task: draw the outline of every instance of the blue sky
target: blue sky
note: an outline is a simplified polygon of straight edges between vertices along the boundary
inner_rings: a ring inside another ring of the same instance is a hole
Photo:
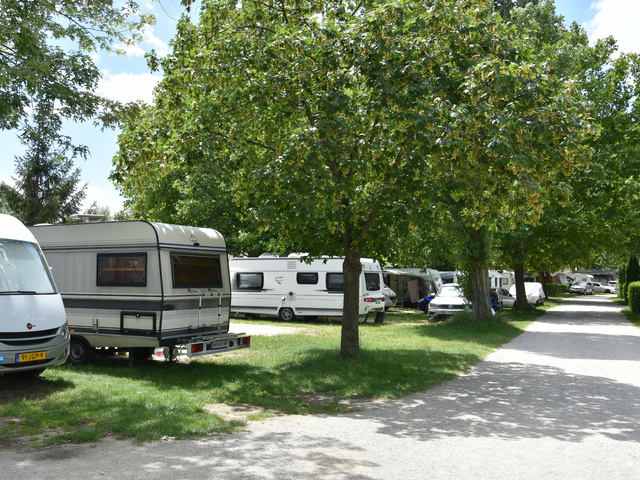
[[[126,56],[104,53],[95,56],[95,62],[104,74],[99,93],[115,100],[127,101],[138,100],[152,101],[152,89],[161,77],[157,74],[151,74],[146,67],[143,54],[153,49],[162,55],[170,51],[169,43],[173,36],[177,22],[183,10],[178,0],[145,1],[140,0],[142,11],[155,13],[158,23],[147,30],[144,41],[134,48],[128,49]],[[592,40],[612,35],[618,40],[621,51],[640,52],[640,0],[555,0],[557,12],[564,16],[566,24],[575,21],[584,27]],[[85,161],[78,160],[75,165],[82,170],[81,178],[88,186],[85,208],[95,201],[102,206],[107,205],[114,214],[121,209],[123,200],[108,179],[112,166],[111,161],[117,150],[117,131],[103,131],[88,124],[67,124],[64,133],[71,136],[74,142],[87,145],[92,155]],[[24,154],[24,146],[16,139],[15,132],[1,131],[0,142],[4,153],[0,165],[0,181],[10,182],[15,169],[15,157]]]

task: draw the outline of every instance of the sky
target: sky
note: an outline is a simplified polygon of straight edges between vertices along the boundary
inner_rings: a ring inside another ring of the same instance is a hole
[[[114,100],[127,101],[142,100],[151,104],[153,88],[161,78],[161,74],[149,72],[143,55],[153,49],[161,56],[171,51],[170,42],[175,33],[177,22],[183,11],[179,0],[169,0],[153,1],[141,0],[139,4],[142,11],[156,14],[157,24],[146,29],[143,41],[135,47],[128,49],[125,57],[103,52],[94,56],[94,61],[103,74],[98,93]],[[640,53],[640,0],[555,0],[556,9],[565,19],[565,23],[577,22],[586,30],[591,41],[612,35],[617,41],[621,51]],[[124,201],[108,178],[112,168],[112,159],[117,151],[117,131],[102,131],[89,122],[84,124],[68,123],[62,133],[71,136],[74,143],[88,145],[91,153],[87,160],[76,160],[76,167],[81,168],[81,179],[88,184],[82,210],[87,209],[94,201],[100,206],[108,206],[112,213],[120,212]],[[25,154],[25,148],[18,140],[14,131],[0,131],[0,145],[3,152],[0,163],[0,180],[11,184],[15,169],[15,157]]]

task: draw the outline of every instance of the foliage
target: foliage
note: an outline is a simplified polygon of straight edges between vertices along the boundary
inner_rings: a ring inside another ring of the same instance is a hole
[[[633,313],[640,313],[640,281],[633,281],[628,284],[627,293],[628,299],[628,303]]]
[[[628,303],[630,299],[629,296],[629,286],[634,282],[640,281],[640,264],[638,261],[638,257],[634,256],[631,256],[627,263],[625,275],[625,283],[623,286],[623,297]]]
[[[95,95],[100,74],[91,57],[91,53],[100,50],[113,50],[115,43],[131,44],[140,38],[143,26],[154,21],[151,15],[141,15],[134,19],[139,9],[135,2],[127,1],[122,5],[111,0],[97,1],[87,0],[56,2],[45,0],[0,0],[0,57],[2,61],[0,72],[0,129],[17,128],[21,120],[25,118],[32,97],[37,97],[43,101],[56,102],[56,109],[50,113],[60,118],[79,120],[95,117],[100,108],[112,105]],[[106,121],[111,111],[106,109],[102,114]]]
[[[16,171],[15,186],[0,182],[0,196],[6,203],[11,212],[24,223],[31,225],[38,223],[54,223],[78,212],[81,203],[85,196],[86,185],[79,187],[80,169],[73,169],[73,159],[77,156],[85,156],[85,149],[72,147],[70,138],[59,135],[60,119],[52,113],[54,108],[52,103],[42,102],[36,106],[33,124],[26,123],[23,129],[22,140],[29,149],[24,156],[16,158]]]
[[[546,283],[545,286],[545,294],[548,296],[554,296],[558,294],[559,292],[559,285],[554,283]]]

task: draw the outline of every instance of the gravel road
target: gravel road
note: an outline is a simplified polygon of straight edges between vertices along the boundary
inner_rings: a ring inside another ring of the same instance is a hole
[[[529,327],[524,334],[495,352],[464,376],[423,393],[370,406],[358,412],[333,416],[286,416],[250,423],[245,433],[215,436],[205,441],[164,441],[140,445],[108,439],[94,445],[60,445],[37,450],[0,451],[0,477],[8,479],[226,479],[457,479],[640,479],[640,329],[626,321],[615,305],[602,296],[570,298]]]

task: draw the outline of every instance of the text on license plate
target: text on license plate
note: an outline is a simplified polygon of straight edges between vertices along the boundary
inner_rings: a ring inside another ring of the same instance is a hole
[[[47,358],[46,351],[41,351],[37,352],[23,353],[16,355],[16,363],[44,360]]]
[[[219,342],[211,342],[210,345],[210,349],[215,349],[224,348],[228,347],[228,342],[226,341],[221,341]]]

